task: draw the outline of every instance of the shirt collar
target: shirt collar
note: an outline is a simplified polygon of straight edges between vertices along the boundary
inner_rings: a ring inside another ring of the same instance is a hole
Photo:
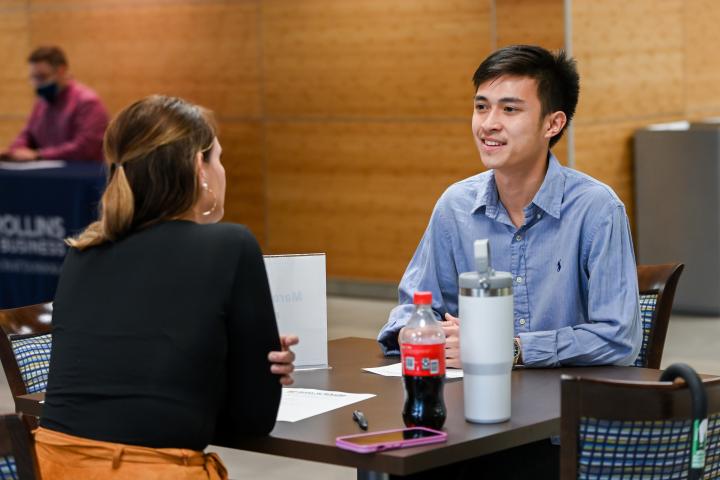
[[[543,183],[533,199],[532,203],[556,219],[560,218],[561,207],[564,194],[565,180],[565,176],[561,166],[554,154],[549,153],[548,168]]]
[[[484,182],[480,185],[476,194],[476,198],[472,208],[472,213],[476,212],[483,207],[485,207],[485,214],[488,216],[493,218],[497,216],[499,198],[494,177],[494,171],[491,170],[486,182]]]
[[[556,157],[550,152],[548,156],[548,169],[542,184],[540,188],[533,199],[532,203],[553,217],[559,219],[564,191],[565,181],[565,176],[559,163]],[[494,171],[491,170],[487,181],[479,186],[473,206],[472,213],[477,212],[480,208],[485,207],[485,214],[490,217],[497,217],[499,198],[494,177]]]

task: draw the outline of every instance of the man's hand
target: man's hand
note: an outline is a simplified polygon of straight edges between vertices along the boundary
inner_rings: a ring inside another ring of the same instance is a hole
[[[462,368],[460,353],[460,334],[459,319],[447,313],[445,315],[445,321],[440,322],[445,333],[446,339],[445,349],[446,357],[446,367]]]
[[[8,152],[9,157],[13,160],[20,161],[28,161],[37,160],[39,156],[36,150],[31,149],[24,147],[19,147]]]
[[[294,381],[291,375],[294,370],[294,366],[295,354],[288,348],[299,343],[299,338],[294,335],[281,336],[280,335],[281,351],[271,351],[268,355],[268,359],[271,363],[271,372],[280,376],[279,382],[283,385],[291,385]]]

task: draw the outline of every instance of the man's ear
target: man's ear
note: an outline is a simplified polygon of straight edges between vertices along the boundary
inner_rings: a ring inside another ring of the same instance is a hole
[[[548,115],[546,122],[545,134],[545,138],[551,138],[559,134],[563,129],[567,123],[567,119],[566,114],[562,111],[557,111]]]

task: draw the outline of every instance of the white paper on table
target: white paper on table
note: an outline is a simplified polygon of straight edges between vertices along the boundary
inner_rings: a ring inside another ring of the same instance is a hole
[[[401,377],[402,373],[401,363],[399,362],[397,363],[381,367],[363,368],[363,370],[376,374],[384,376]],[[463,378],[463,369],[446,368],[446,378]]]
[[[0,169],[13,170],[30,170],[43,169],[60,168],[65,166],[67,162],[60,160],[40,160],[36,161],[0,161]]]
[[[351,393],[313,389],[295,388],[283,388],[281,401],[276,421],[296,422],[317,415],[374,397],[376,394],[363,394]]]

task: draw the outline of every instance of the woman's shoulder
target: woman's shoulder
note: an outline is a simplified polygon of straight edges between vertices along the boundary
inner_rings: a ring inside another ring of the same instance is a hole
[[[163,252],[171,256],[179,252],[184,252],[188,255],[198,254],[206,257],[215,253],[226,256],[235,252],[240,256],[244,252],[260,252],[259,244],[250,230],[244,225],[229,223],[207,224],[199,224],[188,221],[168,221],[148,227],[116,242],[110,242],[81,251],[70,248],[68,254],[69,260],[77,256],[84,257],[104,257],[108,255],[120,258],[127,255],[134,256],[151,251],[163,258]]]
[[[238,240],[255,240],[255,238],[251,231],[245,225],[233,223],[216,223],[214,224],[193,224],[199,233],[200,232],[210,236],[221,238],[228,238]]]
[[[205,245],[212,246],[225,249],[230,248],[242,248],[249,245],[255,247],[258,243],[252,232],[244,225],[232,223],[200,224],[192,222],[167,222],[172,224],[181,223],[181,225],[168,225],[167,229],[172,231],[174,240],[178,240],[184,238],[190,243],[201,242]]]
[[[203,262],[215,265],[215,272],[225,268],[237,270],[239,269],[247,273],[247,269],[252,265],[262,264],[263,253],[259,244],[252,232],[244,225],[229,223],[217,223],[219,224],[196,225],[193,230],[198,234],[190,243],[189,250],[195,253],[199,252]]]

